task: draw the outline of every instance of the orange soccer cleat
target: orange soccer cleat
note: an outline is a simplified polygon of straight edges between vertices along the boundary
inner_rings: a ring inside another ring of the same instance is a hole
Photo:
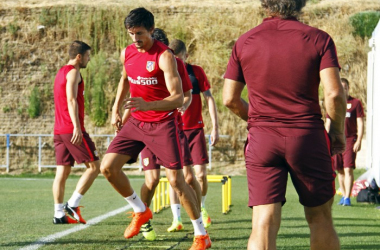
[[[211,248],[211,241],[208,234],[204,235],[199,235],[195,236],[192,247],[188,250],[204,250],[210,248]]]
[[[153,218],[153,216],[151,211],[148,206],[146,209],[144,212],[137,213],[131,212],[133,217],[131,222],[124,232],[124,236],[126,239],[131,238],[139,233],[141,226],[146,223],[151,219]]]

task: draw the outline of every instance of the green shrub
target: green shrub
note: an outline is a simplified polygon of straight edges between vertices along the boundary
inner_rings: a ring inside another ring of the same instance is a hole
[[[34,87],[29,98],[29,106],[28,111],[29,117],[34,118],[38,117],[41,113],[41,100],[39,91],[37,87]]]
[[[40,24],[42,25],[49,26],[53,26],[57,24],[58,19],[57,15],[59,15],[55,9],[42,9],[41,13],[39,17]]]
[[[3,107],[3,112],[6,113],[10,112],[11,110],[12,109],[8,106],[4,106],[6,107]]]
[[[378,11],[368,11],[364,12],[356,13],[349,18],[350,22],[354,29],[354,35],[360,36],[361,38],[370,37],[372,36],[372,33],[376,27],[379,21],[380,17],[380,12]]]

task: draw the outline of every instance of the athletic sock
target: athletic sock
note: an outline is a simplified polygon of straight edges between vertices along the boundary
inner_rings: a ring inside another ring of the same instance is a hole
[[[179,204],[171,204],[171,208],[174,220],[175,219],[181,220],[181,205]]]
[[[202,196],[201,201],[201,207],[205,208],[205,205],[206,195],[204,196]]]
[[[82,199],[83,195],[82,195],[76,191],[75,190],[71,197],[68,201],[68,205],[71,207],[78,207],[81,199]]]
[[[144,211],[146,210],[146,206],[145,205],[141,200],[139,196],[134,192],[133,193],[131,196],[125,197],[125,199],[133,209],[135,213],[145,212]]]
[[[203,222],[202,217],[201,217],[196,220],[191,220],[192,223],[194,228],[194,234],[195,236],[200,235],[206,235],[207,233],[204,227],[204,226]]]
[[[62,207],[65,205],[61,204],[54,204],[54,211],[55,209],[54,216],[56,218],[63,218],[61,217],[65,216],[64,208]]]

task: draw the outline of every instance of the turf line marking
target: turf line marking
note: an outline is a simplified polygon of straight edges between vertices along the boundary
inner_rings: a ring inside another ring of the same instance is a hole
[[[73,233],[83,230],[104,220],[108,218],[131,209],[131,205],[127,205],[127,206],[120,208],[100,216],[94,218],[87,221],[87,224],[81,224],[67,230],[60,232],[41,238],[35,242],[28,246],[18,249],[21,250],[34,250],[39,248],[48,243],[54,242],[54,241],[58,239],[66,236]]]

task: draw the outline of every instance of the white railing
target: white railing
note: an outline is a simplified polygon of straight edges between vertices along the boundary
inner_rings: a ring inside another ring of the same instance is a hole
[[[38,171],[41,172],[43,168],[55,168],[57,165],[43,164],[43,149],[47,142],[43,142],[43,138],[48,137],[53,138],[54,135],[50,134],[0,134],[0,137],[5,137],[6,141],[5,164],[1,165],[0,164],[0,168],[6,168],[6,172],[9,172],[10,166],[10,150],[12,146],[12,137],[38,137],[38,154],[37,161]],[[212,165],[212,152],[213,148],[211,145],[211,139],[210,135],[205,135],[206,139],[208,139],[209,145],[208,149],[209,161],[208,169],[211,169]],[[141,158],[139,157],[138,165],[133,165],[127,164],[122,168],[133,169],[139,169],[141,172],[143,168]],[[98,137],[102,137],[106,139],[106,149],[115,135],[89,135],[93,138]],[[79,165],[75,165],[75,168],[83,168],[85,167],[84,163]],[[220,138],[229,138],[229,136],[225,135],[220,135]]]

